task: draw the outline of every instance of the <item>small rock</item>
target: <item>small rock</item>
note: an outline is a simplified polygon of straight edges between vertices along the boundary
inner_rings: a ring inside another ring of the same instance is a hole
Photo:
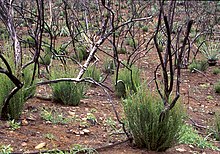
[[[193,145],[189,145],[190,148],[194,148],[194,146]]]
[[[46,144],[47,143],[43,142],[41,143],[36,146],[35,145],[35,149],[40,149],[46,146]]]
[[[85,133],[83,134],[87,134],[87,136],[90,132],[90,130],[86,129],[81,130]]]
[[[186,150],[182,148],[177,148],[176,151],[181,152],[186,152]]]
[[[82,131],[79,132],[80,135],[83,135],[86,134]]]
[[[21,146],[25,147],[23,146],[27,146],[27,143],[26,142],[22,142],[21,145]]]
[[[29,124],[27,120],[25,119],[24,118],[21,122],[22,127],[23,126],[27,126]]]
[[[75,116],[75,112],[69,111],[68,110],[68,114],[71,116]]]

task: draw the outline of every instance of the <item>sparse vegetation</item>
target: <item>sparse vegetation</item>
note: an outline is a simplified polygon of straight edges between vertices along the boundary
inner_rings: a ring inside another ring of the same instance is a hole
[[[206,139],[199,135],[197,131],[192,127],[188,125],[183,125],[180,133],[182,134],[179,140],[179,143],[182,144],[187,144],[195,146],[203,149],[208,148],[216,150],[218,150],[218,148],[211,143],[206,140]]]
[[[191,152],[200,153],[215,153],[219,151],[220,143],[215,141],[216,148],[209,140],[220,140],[219,133],[219,114],[220,82],[218,82],[219,72],[219,31],[220,17],[216,16],[220,13],[219,2],[215,1],[142,1],[80,0],[66,0],[6,1],[2,0],[0,4],[0,114],[1,137],[0,153],[27,153],[31,151],[45,153],[71,154],[76,153],[97,153],[94,147],[107,145],[114,148],[113,152],[111,147],[107,153],[119,153],[124,150],[130,153],[144,153],[148,150],[163,151],[171,147],[171,153],[185,152],[189,147]],[[135,150],[119,142],[132,141],[131,145],[137,146]],[[185,105],[191,121],[185,119]],[[94,80],[99,83],[94,86],[89,86]],[[175,148],[176,144],[180,144],[181,148]],[[196,129],[189,124],[195,125]]]
[[[47,121],[52,123],[53,124],[68,124],[66,123],[71,122],[71,119],[67,118],[62,114],[64,113],[59,113],[59,112],[53,109],[49,109],[49,108],[47,109],[42,109],[40,114],[42,118],[43,119]]]

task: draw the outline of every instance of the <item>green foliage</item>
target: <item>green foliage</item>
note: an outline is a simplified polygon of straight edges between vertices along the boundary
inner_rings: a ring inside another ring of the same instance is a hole
[[[25,100],[26,100],[31,97],[33,97],[36,91],[36,87],[33,82],[32,86],[31,83],[33,72],[33,67],[35,66],[31,65],[30,65],[24,69],[23,72],[23,83],[24,81],[23,90],[23,96]]]
[[[218,58],[220,55],[219,47],[220,49],[219,43],[215,42],[206,42],[202,44],[201,49],[201,53],[209,60],[214,60],[212,61],[218,60]]]
[[[57,140],[56,136],[52,135],[54,134],[48,133],[43,135],[45,136],[44,137],[50,140]]]
[[[42,109],[41,114],[40,114],[42,119],[43,119],[52,123],[53,124],[66,124],[72,120],[68,118],[67,118],[61,113],[58,112],[58,111],[51,109]]]
[[[109,59],[105,59],[104,64],[104,71],[105,73],[109,73],[113,74],[114,72],[115,67],[114,62],[113,60]]]
[[[126,48],[122,48],[124,47],[118,49],[118,54],[126,54],[127,53]]]
[[[8,95],[12,90],[15,86],[13,82],[5,75],[4,74],[0,74],[0,86],[1,84],[0,93],[0,115],[2,115],[2,117],[0,118],[9,119],[7,118],[14,119],[18,119],[20,116],[22,112],[25,101],[26,100],[31,97],[35,94],[36,87],[34,86],[30,86],[31,82],[32,76],[33,65],[30,65],[24,69],[23,72],[17,75],[18,79],[24,84],[22,88],[10,99],[8,109],[3,111],[2,108],[3,108],[3,104],[5,100]],[[16,75],[15,73],[13,61],[13,56],[6,56],[6,58],[10,65],[12,70],[13,74]]]
[[[159,151],[164,151],[172,146],[176,144],[180,136],[179,132],[183,124],[183,119],[185,115],[181,106],[177,103],[175,107],[170,111],[166,115],[163,121],[159,123],[159,117],[164,108],[163,104],[161,100],[158,95],[155,95],[149,91],[144,87],[139,87],[136,94],[131,95],[126,99],[123,102],[124,109],[125,113],[128,123],[129,128],[132,133],[136,146],[141,147],[147,148],[148,150]]]
[[[81,61],[85,60],[88,56],[87,50],[85,46],[77,46],[79,47],[75,47],[77,48],[75,49],[77,53],[77,55],[75,55],[72,57],[78,60]]]
[[[11,130],[16,130],[20,128],[20,122],[16,122],[13,118],[12,120],[9,120],[8,123]]]
[[[208,64],[207,61],[201,60],[203,61],[196,61],[196,60],[192,62],[188,67],[190,71],[191,72],[195,72],[195,69],[200,71],[204,71],[208,68]]]
[[[75,154],[79,153],[94,154],[98,154],[98,153],[95,149],[86,147],[82,145],[78,144],[75,144],[72,149],[72,153]]]
[[[220,141],[220,113],[218,110],[216,113],[215,111],[214,122],[214,130],[215,132],[214,133],[216,140]]]
[[[13,150],[14,149],[10,146],[12,145],[1,145],[0,148],[0,153],[3,154],[11,154]]]
[[[32,37],[28,35],[29,36],[25,36],[23,39],[23,42],[25,42],[21,45],[26,48],[28,47],[32,48],[30,47],[35,47],[35,39]]]
[[[48,65],[46,66],[50,65],[52,56],[52,52],[50,51],[50,47],[49,46],[45,46],[44,49],[44,55],[39,58],[39,63],[43,65]]]
[[[134,39],[136,38],[126,38],[125,42],[127,46],[128,44],[129,46],[134,48],[135,47],[136,47],[138,42],[136,42],[138,41]]]
[[[148,26],[144,26],[141,28],[143,32],[148,32]]]
[[[220,93],[220,81],[218,82],[214,85],[214,88],[216,93]]]
[[[5,40],[9,38],[9,35],[7,29],[4,27],[0,27],[0,40]]]
[[[0,74],[0,86],[1,84],[0,93],[0,112],[3,116],[4,115],[8,117],[2,117],[0,118],[5,118],[18,119],[20,116],[23,109],[24,103],[25,102],[24,99],[23,91],[21,90],[20,90],[10,99],[9,106],[8,110],[2,110],[3,106],[3,103],[5,99],[11,91],[15,86],[11,80],[5,75],[4,74]]]
[[[132,72],[132,76],[131,75],[131,71],[129,69],[125,68],[123,68],[119,71],[118,76],[118,81],[121,80],[124,82],[126,90],[126,93],[131,93],[136,92],[137,87],[141,86],[140,85],[141,80],[140,77],[140,71],[137,67],[133,66],[131,68]],[[132,81],[131,78],[131,76],[132,77]]]
[[[199,135],[197,131],[192,127],[187,125],[183,125],[180,133],[181,135],[180,140],[179,138],[179,143],[182,144],[186,144],[193,145],[200,148],[204,149],[205,148],[209,148],[214,150],[218,150],[218,148],[213,145],[214,144],[209,143],[206,139]]]
[[[125,98],[126,94],[126,89],[125,84],[122,80],[118,80],[115,86],[116,95],[119,97],[121,97]]]
[[[213,74],[217,75],[218,74],[220,73],[220,69],[219,68],[215,68],[214,70],[213,68]]]
[[[101,73],[100,69],[99,69],[94,65],[89,67],[88,67],[84,75],[84,77],[89,77],[93,79],[98,82],[101,81]]]
[[[65,82],[61,82],[53,84],[52,85],[52,91],[53,99],[58,102],[67,105],[77,106],[80,102],[80,100],[84,97],[85,85],[84,83],[79,83],[69,82],[63,81]],[[53,79],[55,79],[63,77],[70,77],[76,72],[72,71],[66,71],[62,73],[57,69],[52,72],[51,77]]]

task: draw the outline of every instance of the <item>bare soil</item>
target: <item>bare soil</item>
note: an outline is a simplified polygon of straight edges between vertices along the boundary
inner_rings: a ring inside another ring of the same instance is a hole
[[[41,150],[62,149],[67,150],[71,148],[76,144],[92,148],[98,148],[98,152],[104,154],[126,154],[131,154],[135,153],[140,154],[156,154],[157,152],[148,151],[145,149],[138,149],[132,146],[128,141],[120,144],[119,143],[126,140],[126,136],[123,132],[122,128],[115,115],[112,104],[108,103],[108,98],[100,87],[91,86],[87,90],[85,99],[81,100],[80,105],[76,107],[62,105],[51,100],[45,100],[35,97],[28,100],[25,105],[24,110],[20,119],[21,127],[15,130],[12,130],[7,121],[0,121],[0,131],[1,145],[10,145],[13,147],[13,151],[22,153],[25,152],[37,152],[36,146],[43,142],[43,146],[39,149]],[[199,73],[190,73],[188,69],[182,69],[181,97],[180,100],[184,105],[189,116],[188,123],[195,125],[195,127],[204,137],[207,136],[207,130],[202,128],[212,124],[213,118],[215,111],[219,109],[219,105],[220,95],[215,93],[212,85],[219,80],[220,76],[212,74],[212,70],[216,67],[220,67],[219,64],[217,66],[211,67],[203,74]],[[157,59],[156,55],[151,54],[151,57],[147,57],[138,64],[142,71],[142,77],[149,82],[153,79],[153,72],[156,66],[154,59]],[[188,153],[218,153],[220,152],[209,149],[200,149],[194,146],[186,145],[177,145],[161,153],[165,154]],[[43,111],[53,112],[56,115],[61,115],[69,121],[63,124],[62,121],[57,123],[53,123],[42,118]],[[123,109],[120,99],[116,98],[114,94],[110,93],[112,97],[115,108],[121,119],[123,116]],[[51,94],[51,91],[48,85],[38,87],[37,90],[36,96],[47,96]],[[111,78],[104,82],[108,85],[112,84]],[[216,146],[220,146],[219,142],[214,141]],[[89,115],[95,115],[95,120],[90,117]]]

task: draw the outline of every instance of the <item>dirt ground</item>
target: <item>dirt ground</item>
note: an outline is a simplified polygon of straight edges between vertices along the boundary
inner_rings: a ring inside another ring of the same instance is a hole
[[[128,141],[124,143],[119,142],[126,140],[126,136],[123,132],[122,127],[118,122],[114,113],[112,104],[108,102],[106,94],[99,87],[91,86],[87,90],[85,99],[81,100],[80,105],[76,107],[64,106],[56,103],[51,100],[44,100],[37,97],[29,99],[26,103],[20,120],[21,124],[20,129],[12,130],[7,121],[0,121],[0,137],[1,139],[0,144],[12,146],[14,152],[29,152],[52,149],[69,149],[75,145],[81,145],[92,148],[98,148],[98,152],[102,154],[126,154],[130,154],[134,153],[141,154],[155,154],[156,152],[147,151],[146,149],[137,149],[131,146]],[[214,67],[209,67],[207,71],[203,74],[199,73],[190,73],[188,69],[182,69],[181,97],[180,100],[184,105],[191,120],[188,120],[189,123],[196,125],[195,128],[204,136],[206,136],[206,130],[199,126],[207,126],[211,124],[214,113],[219,107],[220,95],[215,93],[213,89],[213,84],[220,78],[220,74],[216,75],[212,74],[212,70],[216,67],[220,67],[219,64]],[[178,145],[161,153],[165,154],[184,153],[220,153],[209,149],[201,149],[188,145]],[[152,73],[155,67],[155,62],[148,60],[153,58],[157,55],[150,55],[154,57],[146,57],[139,65],[142,71],[142,77],[149,81],[153,78]],[[118,113],[120,118],[123,117],[123,111],[120,99],[116,98],[114,94],[110,93],[112,97],[114,106]],[[51,92],[49,86],[38,86],[36,96],[48,96]],[[51,114],[58,118],[53,121],[46,120],[42,117],[50,117]],[[109,85],[113,82],[109,79],[104,82]],[[215,146],[220,146],[219,142],[215,142]],[[113,146],[118,143],[121,144]]]

